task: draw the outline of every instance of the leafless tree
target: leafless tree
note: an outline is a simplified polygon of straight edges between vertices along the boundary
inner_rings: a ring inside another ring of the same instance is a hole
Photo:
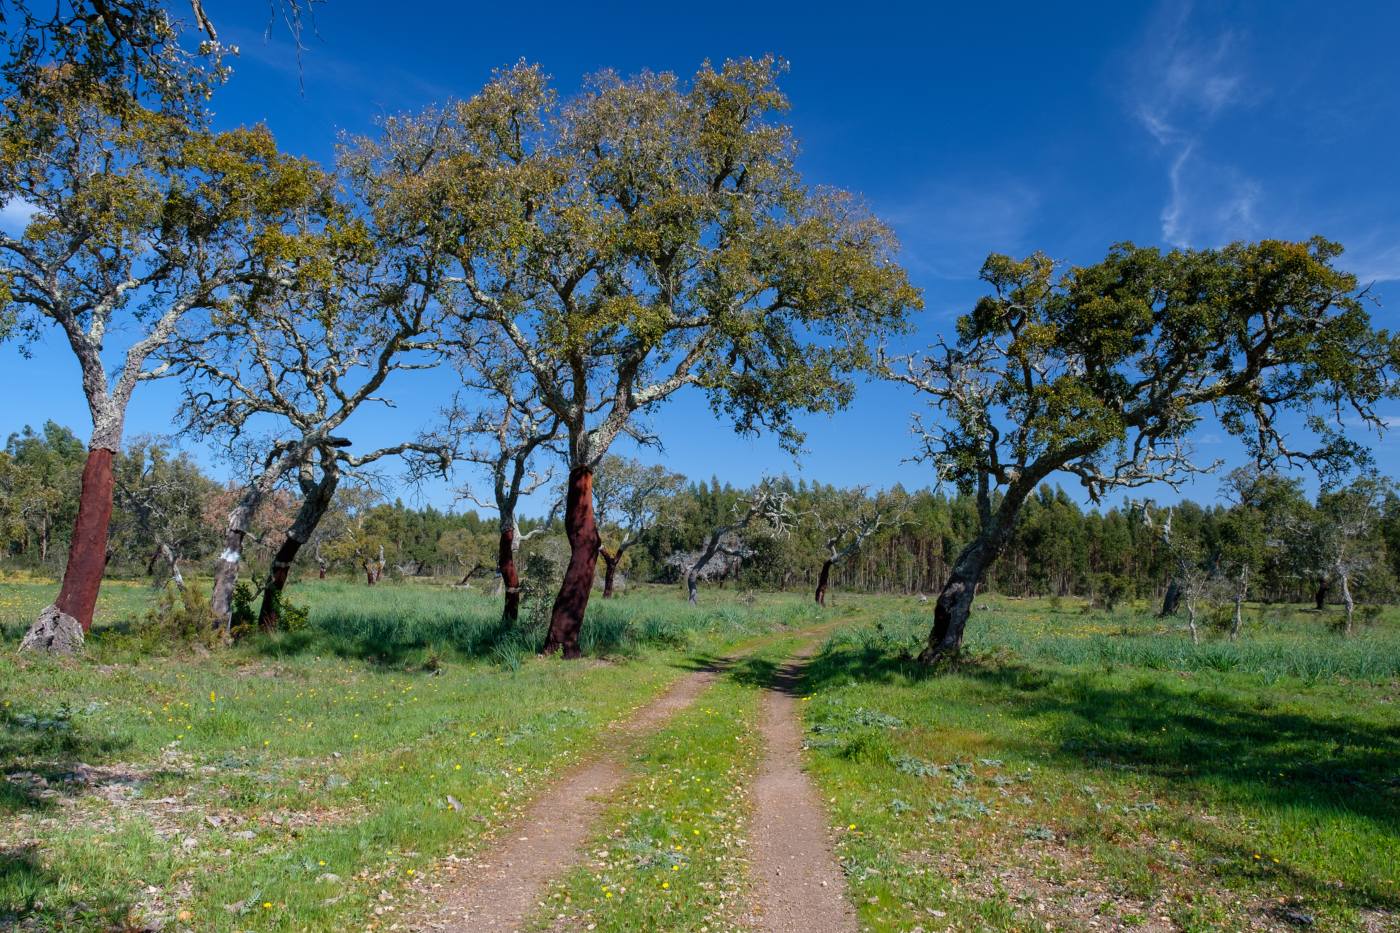
[[[388,256],[372,251],[336,257],[322,277],[247,295],[248,303],[238,313],[213,315],[182,333],[167,353],[168,363],[186,379],[182,415],[186,431],[234,442],[253,430],[272,431],[267,453],[227,520],[224,549],[216,566],[212,607],[226,633],[231,620],[231,597],[242,557],[242,543],[258,503],[283,481],[293,479],[303,497],[299,512],[272,561],[259,618],[264,626],[276,626],[276,603],[293,560],[321,521],[343,476],[389,457],[423,455],[444,470],[449,455],[441,440],[406,440],[362,453],[351,452],[352,441],[340,433],[359,409],[372,404],[395,405],[381,390],[394,374],[435,366],[439,347],[431,288],[419,285]]]

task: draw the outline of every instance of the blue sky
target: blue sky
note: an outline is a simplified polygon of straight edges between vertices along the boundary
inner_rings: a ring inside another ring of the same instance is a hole
[[[265,121],[287,150],[329,162],[337,134],[370,132],[376,118],[475,92],[494,68],[522,59],[540,62],[566,94],[597,69],[693,71],[704,60],[775,52],[791,62],[785,85],[807,180],[857,191],[900,235],[904,262],[927,300],[911,349],[946,330],[980,293],[975,275],[986,253],[1043,251],[1073,262],[1094,261],[1115,241],[1208,247],[1239,238],[1329,236],[1348,245],[1343,265],[1373,283],[1379,322],[1394,327],[1393,303],[1400,301],[1400,108],[1399,5],[1374,3],[955,4],[753,4],[709,10],[691,5],[404,3],[390,17],[383,2],[331,0],[319,8],[300,60],[280,27],[267,38],[264,3],[205,0],[225,39],[243,48],[232,82],[213,101],[220,127]],[[781,471],[844,485],[928,485],[928,468],[903,462],[914,450],[908,419],[919,403],[899,387],[870,384],[846,413],[804,420],[809,450],[796,465],[771,439],[743,440],[713,420],[698,395],[680,397],[652,417],[666,450],[642,454],[698,479],[714,475],[741,484]],[[75,362],[52,338],[27,361],[0,347],[0,397],[20,401],[0,411],[0,435],[48,418],[88,431]],[[404,379],[394,392],[399,408],[367,412],[352,425],[365,447],[393,439],[408,421],[426,420],[451,391],[450,373]],[[178,392],[174,384],[148,384],[137,390],[127,434],[169,432]],[[1208,424],[1196,440],[1202,461],[1238,455]],[[1187,495],[1212,496],[1214,480],[1198,480]],[[442,506],[452,497],[440,486],[422,496]],[[1383,465],[1397,447],[1387,439],[1376,448]],[[13,212],[0,209],[0,225],[13,226]]]

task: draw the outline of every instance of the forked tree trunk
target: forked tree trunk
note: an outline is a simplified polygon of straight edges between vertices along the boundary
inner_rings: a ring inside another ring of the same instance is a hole
[[[178,589],[183,591],[186,586],[179,565],[179,558],[172,547],[168,544],[161,544],[157,550],[166,561],[171,579]]]
[[[274,489],[288,467],[289,461],[285,457],[276,461],[255,478],[243,491],[238,502],[230,513],[227,521],[224,546],[215,567],[211,601],[211,609],[216,625],[221,631],[225,641],[229,641],[232,618],[232,598],[238,579],[244,543],[254,516],[265,496]]]
[[[306,494],[286,538],[274,556],[264,588],[258,623],[264,632],[276,631],[280,622],[280,605],[291,567],[300,549],[309,539],[330,507],[339,479],[339,472],[334,470],[325,474],[314,486],[304,487]]]
[[[21,649],[69,654],[77,652],[91,628],[95,605],[107,559],[107,536],[113,505],[114,474],[112,470],[115,443],[112,448],[94,445],[89,450],[81,478],[80,497],[68,559],[57,599],[42,611],[21,642]]]
[[[600,553],[605,565],[605,577],[602,598],[614,598],[614,592],[616,571],[621,559],[620,553],[612,553],[605,549],[600,549]]]
[[[1326,599],[1329,594],[1331,586],[1330,580],[1326,578],[1321,578],[1318,583],[1314,593],[1315,607],[1317,611],[1323,611],[1326,607]]]
[[[692,568],[687,575],[688,603],[693,606],[698,604],[698,571]]]
[[[820,572],[815,592],[815,602],[820,606],[825,607],[826,603],[826,596],[828,588],[830,572],[834,562],[833,560],[828,559],[823,562]]]
[[[568,659],[581,657],[579,639],[596,569],[601,540],[594,515],[592,490],[593,474],[590,467],[575,467],[570,471],[565,502],[565,531],[571,550],[570,558],[559,593],[553,605],[549,630],[542,652],[546,654],[559,651]]]
[[[518,620],[520,607],[521,585],[515,558],[516,551],[514,522],[513,518],[502,517],[498,551],[498,569],[500,573],[504,595],[502,618],[503,623],[513,623]]]

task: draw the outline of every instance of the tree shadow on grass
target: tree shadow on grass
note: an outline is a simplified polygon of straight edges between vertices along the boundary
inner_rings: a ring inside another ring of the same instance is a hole
[[[33,915],[36,903],[41,902],[45,890],[54,885],[54,880],[43,868],[39,861],[37,845],[29,844],[15,847],[0,847],[0,928],[8,929]]]
[[[118,736],[88,734],[67,710],[41,715],[10,709],[0,719],[0,813],[51,809],[59,798],[79,793],[96,783],[103,783],[102,773],[82,763],[114,754],[129,746],[129,740]]]
[[[522,619],[509,623],[497,617],[450,616],[427,621],[403,619],[391,613],[369,613],[321,618],[307,628],[269,635],[258,633],[246,641],[253,651],[267,658],[287,658],[318,654],[361,661],[383,670],[429,670],[443,659],[506,661],[538,653],[544,642],[544,625],[528,620],[522,610]],[[640,624],[617,614],[590,615],[581,634],[580,648],[588,657],[613,657],[629,655],[642,645],[677,647],[685,641],[682,635],[664,626]]]
[[[0,930],[135,929],[116,918],[126,918],[131,907],[130,898],[109,895],[101,897],[98,902],[64,905],[60,878],[42,865],[37,844],[28,844],[12,847],[0,846]]]
[[[1060,670],[1043,668],[1003,656],[963,664],[936,683],[919,683],[939,677],[911,660],[867,646],[829,649],[809,668],[805,687],[810,690],[856,682],[910,687],[921,708],[936,711],[940,705],[988,709],[1026,728],[1003,728],[990,736],[1009,753],[1117,774],[1128,772],[1168,781],[1176,797],[1197,797],[1210,806],[1223,801],[1265,811],[1302,810],[1315,816],[1323,832],[1346,832],[1338,818],[1361,819],[1387,836],[1400,836],[1400,723],[1369,722],[1345,710],[1314,714],[1274,706],[1278,691],[1244,685],[1232,690],[1178,676],[1177,672]],[[1379,889],[1338,891],[1330,880],[1296,873],[1288,879],[1295,888],[1360,907],[1400,909],[1400,896]],[[1206,842],[1220,864],[1251,864],[1254,860],[1244,843],[1222,833]],[[920,724],[936,731],[936,720]]]

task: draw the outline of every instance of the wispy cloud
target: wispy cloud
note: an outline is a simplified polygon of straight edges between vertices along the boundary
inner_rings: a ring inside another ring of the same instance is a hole
[[[894,227],[902,243],[904,261],[915,270],[937,278],[953,280],[974,279],[987,255],[992,252],[1016,253],[1023,249],[1041,200],[1036,190],[1020,180],[1007,178],[945,180],[929,186],[900,204],[880,207],[879,214]]]
[[[1222,114],[1246,102],[1246,78],[1240,63],[1243,38],[1229,29],[1212,34],[1195,27],[1190,2],[1169,2],[1158,9],[1146,36],[1133,56],[1135,66],[1131,82],[1133,115],[1164,151],[1169,195],[1160,215],[1162,238],[1175,246],[1203,245],[1255,234],[1256,230],[1255,206],[1261,194],[1260,185],[1238,168],[1210,157],[1209,130]]]
[[[1342,266],[1355,273],[1363,285],[1375,282],[1400,281],[1400,243],[1393,239],[1388,244],[1383,241],[1367,243],[1363,241],[1360,245],[1352,247],[1342,262]]]

